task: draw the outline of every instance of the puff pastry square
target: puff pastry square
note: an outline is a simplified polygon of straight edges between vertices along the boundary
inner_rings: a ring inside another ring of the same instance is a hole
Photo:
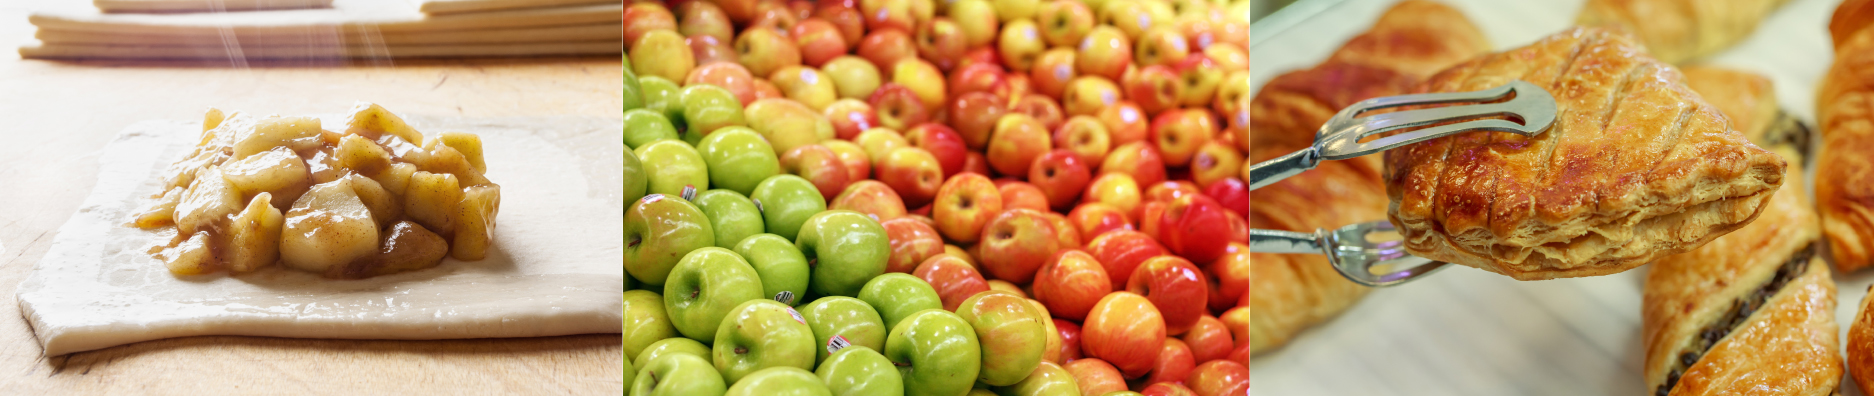
[[[1533,138],[1507,133],[1473,131],[1386,151],[1385,160],[1390,220],[1402,230],[1408,251],[1422,257],[1471,266],[1524,280],[1603,275],[1622,272],[1664,256],[1688,251],[1750,222],[1782,182],[1786,165],[1784,159],[1751,143],[1716,109],[1686,87],[1678,70],[1651,58],[1628,36],[1597,28],[1572,28],[1525,47],[1474,59],[1438,73],[1416,89],[1421,92],[1475,91],[1519,79],[1544,87],[1558,100],[1557,122],[1546,132]]]

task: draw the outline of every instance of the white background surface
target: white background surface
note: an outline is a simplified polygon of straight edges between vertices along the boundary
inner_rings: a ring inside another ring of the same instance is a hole
[[[1581,395],[1650,394],[1642,379],[1641,286],[1648,267],[1604,277],[1522,282],[1468,267],[1454,266],[1417,283],[1376,291],[1342,315],[1302,334],[1285,348],[1252,357],[1252,384],[1260,395]],[[1826,23],[1839,0],[1792,0],[1767,18],[1752,37],[1702,63],[1755,71],[1772,77],[1783,109],[1814,126],[1814,89],[1833,57]],[[1365,30],[1394,0],[1346,0],[1278,32],[1255,30],[1251,48],[1253,89],[1283,72],[1316,65],[1348,39]],[[1518,47],[1572,25],[1583,1],[1438,0],[1464,11],[1499,50]],[[1843,325],[1842,337],[1874,278],[1874,270],[1845,275],[1838,272],[1837,323]],[[1861,395],[1845,375],[1842,394]]]

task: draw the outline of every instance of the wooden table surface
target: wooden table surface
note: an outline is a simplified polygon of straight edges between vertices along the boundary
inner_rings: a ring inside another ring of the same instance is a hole
[[[12,48],[31,39],[26,0],[0,0],[0,247],[0,394],[621,394],[621,348],[617,334],[514,339],[439,341],[382,341],[314,340],[252,337],[195,337],[154,341],[47,358],[18,310],[15,292],[95,183],[99,151],[121,129],[142,119],[198,120],[208,106],[263,114],[341,113],[357,100],[374,101],[398,113],[477,117],[544,115],[620,116],[620,61],[613,57],[510,60],[386,61],[342,65],[332,61],[232,66],[230,62],[132,63],[54,62],[19,59]]]

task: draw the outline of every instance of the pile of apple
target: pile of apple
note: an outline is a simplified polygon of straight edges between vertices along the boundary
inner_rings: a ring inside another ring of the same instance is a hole
[[[624,10],[625,86],[624,356],[628,395],[1099,395],[1126,394],[1245,395],[1248,388],[1247,122],[1249,101],[1247,1],[1191,0],[682,0],[630,3]]]

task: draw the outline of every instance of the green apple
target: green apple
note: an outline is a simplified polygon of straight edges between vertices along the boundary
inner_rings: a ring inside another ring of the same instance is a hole
[[[646,348],[657,341],[677,336],[677,331],[666,313],[662,297],[655,292],[640,290],[631,290],[623,293],[623,347],[624,355],[627,360],[634,358]]]
[[[624,111],[624,142],[626,146],[634,149],[658,140],[675,139],[679,137],[675,126],[662,114],[654,110],[641,108]]]
[[[690,144],[679,140],[658,140],[637,148],[634,152],[644,166],[648,182],[647,192],[678,197],[684,196],[686,187],[698,192],[709,189],[709,174],[706,163]]]
[[[639,80],[631,65],[629,54],[621,54],[622,58],[623,81],[622,88],[622,109],[626,111],[642,108],[643,102]],[[625,382],[630,383],[629,376]]]
[[[1058,365],[1050,362],[1041,362],[1032,372],[1019,382],[1009,386],[996,389],[997,393],[1002,395],[1023,396],[1081,396],[1078,385],[1073,375]]]
[[[806,370],[792,367],[774,367],[751,373],[728,389],[726,395],[733,396],[833,396],[827,385],[812,373]]]
[[[751,236],[743,239],[734,247],[734,251],[748,261],[758,274],[763,285],[762,295],[775,301],[792,306],[804,299],[810,277],[810,269],[806,258],[793,243],[777,235],[764,233]]]
[[[809,217],[826,210],[826,201],[815,185],[803,178],[788,173],[769,177],[758,184],[750,197],[762,212],[767,232],[772,233],[794,241]]]
[[[676,120],[669,119],[674,116],[681,117],[682,106],[679,94],[681,88],[676,82],[660,77],[647,75],[639,77],[638,81],[640,86],[643,105],[643,108],[665,115],[666,119],[674,124]]]
[[[672,269],[663,293],[667,312],[676,328],[686,337],[705,342],[713,342],[718,327],[734,308],[747,301],[761,299],[761,285],[757,274],[742,258],[731,251],[717,247],[704,247],[690,252]]]
[[[814,214],[801,225],[795,243],[808,258],[812,272],[810,289],[819,295],[857,295],[866,282],[884,273],[890,253],[889,238],[884,228],[874,219],[858,212],[846,210],[831,210]]]
[[[726,385],[722,377],[707,360],[699,357],[684,355],[675,355],[650,362],[634,380],[630,392],[631,396],[716,396],[725,395]]]
[[[929,309],[912,315],[893,328],[888,337],[884,354],[898,370],[904,384],[905,394],[909,396],[954,396],[969,392],[976,380],[982,358],[978,339],[971,327],[958,316],[942,309]]]
[[[699,137],[706,136],[723,127],[745,125],[742,105],[732,93],[724,88],[709,84],[693,84],[683,88],[680,95],[683,106],[683,116],[686,127],[684,140],[691,140],[691,135]]]
[[[982,362],[978,380],[990,386],[1011,386],[1027,377],[1041,361],[1046,350],[1047,336],[1043,319],[1026,298],[1006,291],[992,290],[975,294],[958,305],[956,313],[975,330],[982,347],[982,356],[988,357]]]
[[[650,286],[662,286],[671,271],[684,256],[695,249],[715,245],[714,231],[708,217],[693,204],[678,197],[659,194],[649,194],[640,199],[626,210],[624,221],[624,269],[637,279]]]
[[[715,234],[715,242],[718,247],[731,248],[745,238],[763,232],[765,228],[760,212],[748,198],[734,191],[722,189],[713,189],[697,194],[693,201],[709,219]]]
[[[648,184],[647,177],[640,159],[627,147],[622,151],[623,175],[623,202],[628,206],[633,205],[645,195]]]
[[[904,394],[903,380],[891,361],[887,359],[874,348],[855,345],[840,350],[827,358],[818,367],[815,372],[823,381],[832,393],[839,396],[899,396]]]
[[[781,173],[780,162],[771,145],[760,135],[753,130],[743,126],[732,126],[719,129],[703,138],[697,147],[710,172],[711,183],[717,188],[729,189],[744,195],[751,194],[756,185],[768,177]]]
[[[933,287],[925,281],[910,274],[890,273],[878,276],[865,283],[857,297],[877,309],[883,319],[886,328],[896,329],[903,320],[923,310],[944,308],[941,299]]]
[[[635,379],[635,370],[633,365],[628,358],[622,362],[623,370],[623,374],[622,383],[628,386],[634,383]]]
[[[814,332],[816,341],[816,362],[823,365],[836,348],[831,341],[838,336],[848,348],[865,347],[875,351],[882,350],[889,330],[885,325],[882,318],[870,304],[856,298],[840,296],[830,296],[817,299],[801,307],[800,311]]]
[[[711,351],[709,347],[693,339],[681,337],[673,337],[654,342],[633,359],[633,366],[640,368],[640,372],[653,361],[672,355],[688,355],[697,357],[706,360],[711,359]]]
[[[788,306],[771,300],[757,299],[744,302],[731,310],[716,330],[712,353],[714,365],[730,383],[740,382],[743,377],[761,370],[774,367],[794,367],[804,370],[814,368],[814,334],[798,313]]]

